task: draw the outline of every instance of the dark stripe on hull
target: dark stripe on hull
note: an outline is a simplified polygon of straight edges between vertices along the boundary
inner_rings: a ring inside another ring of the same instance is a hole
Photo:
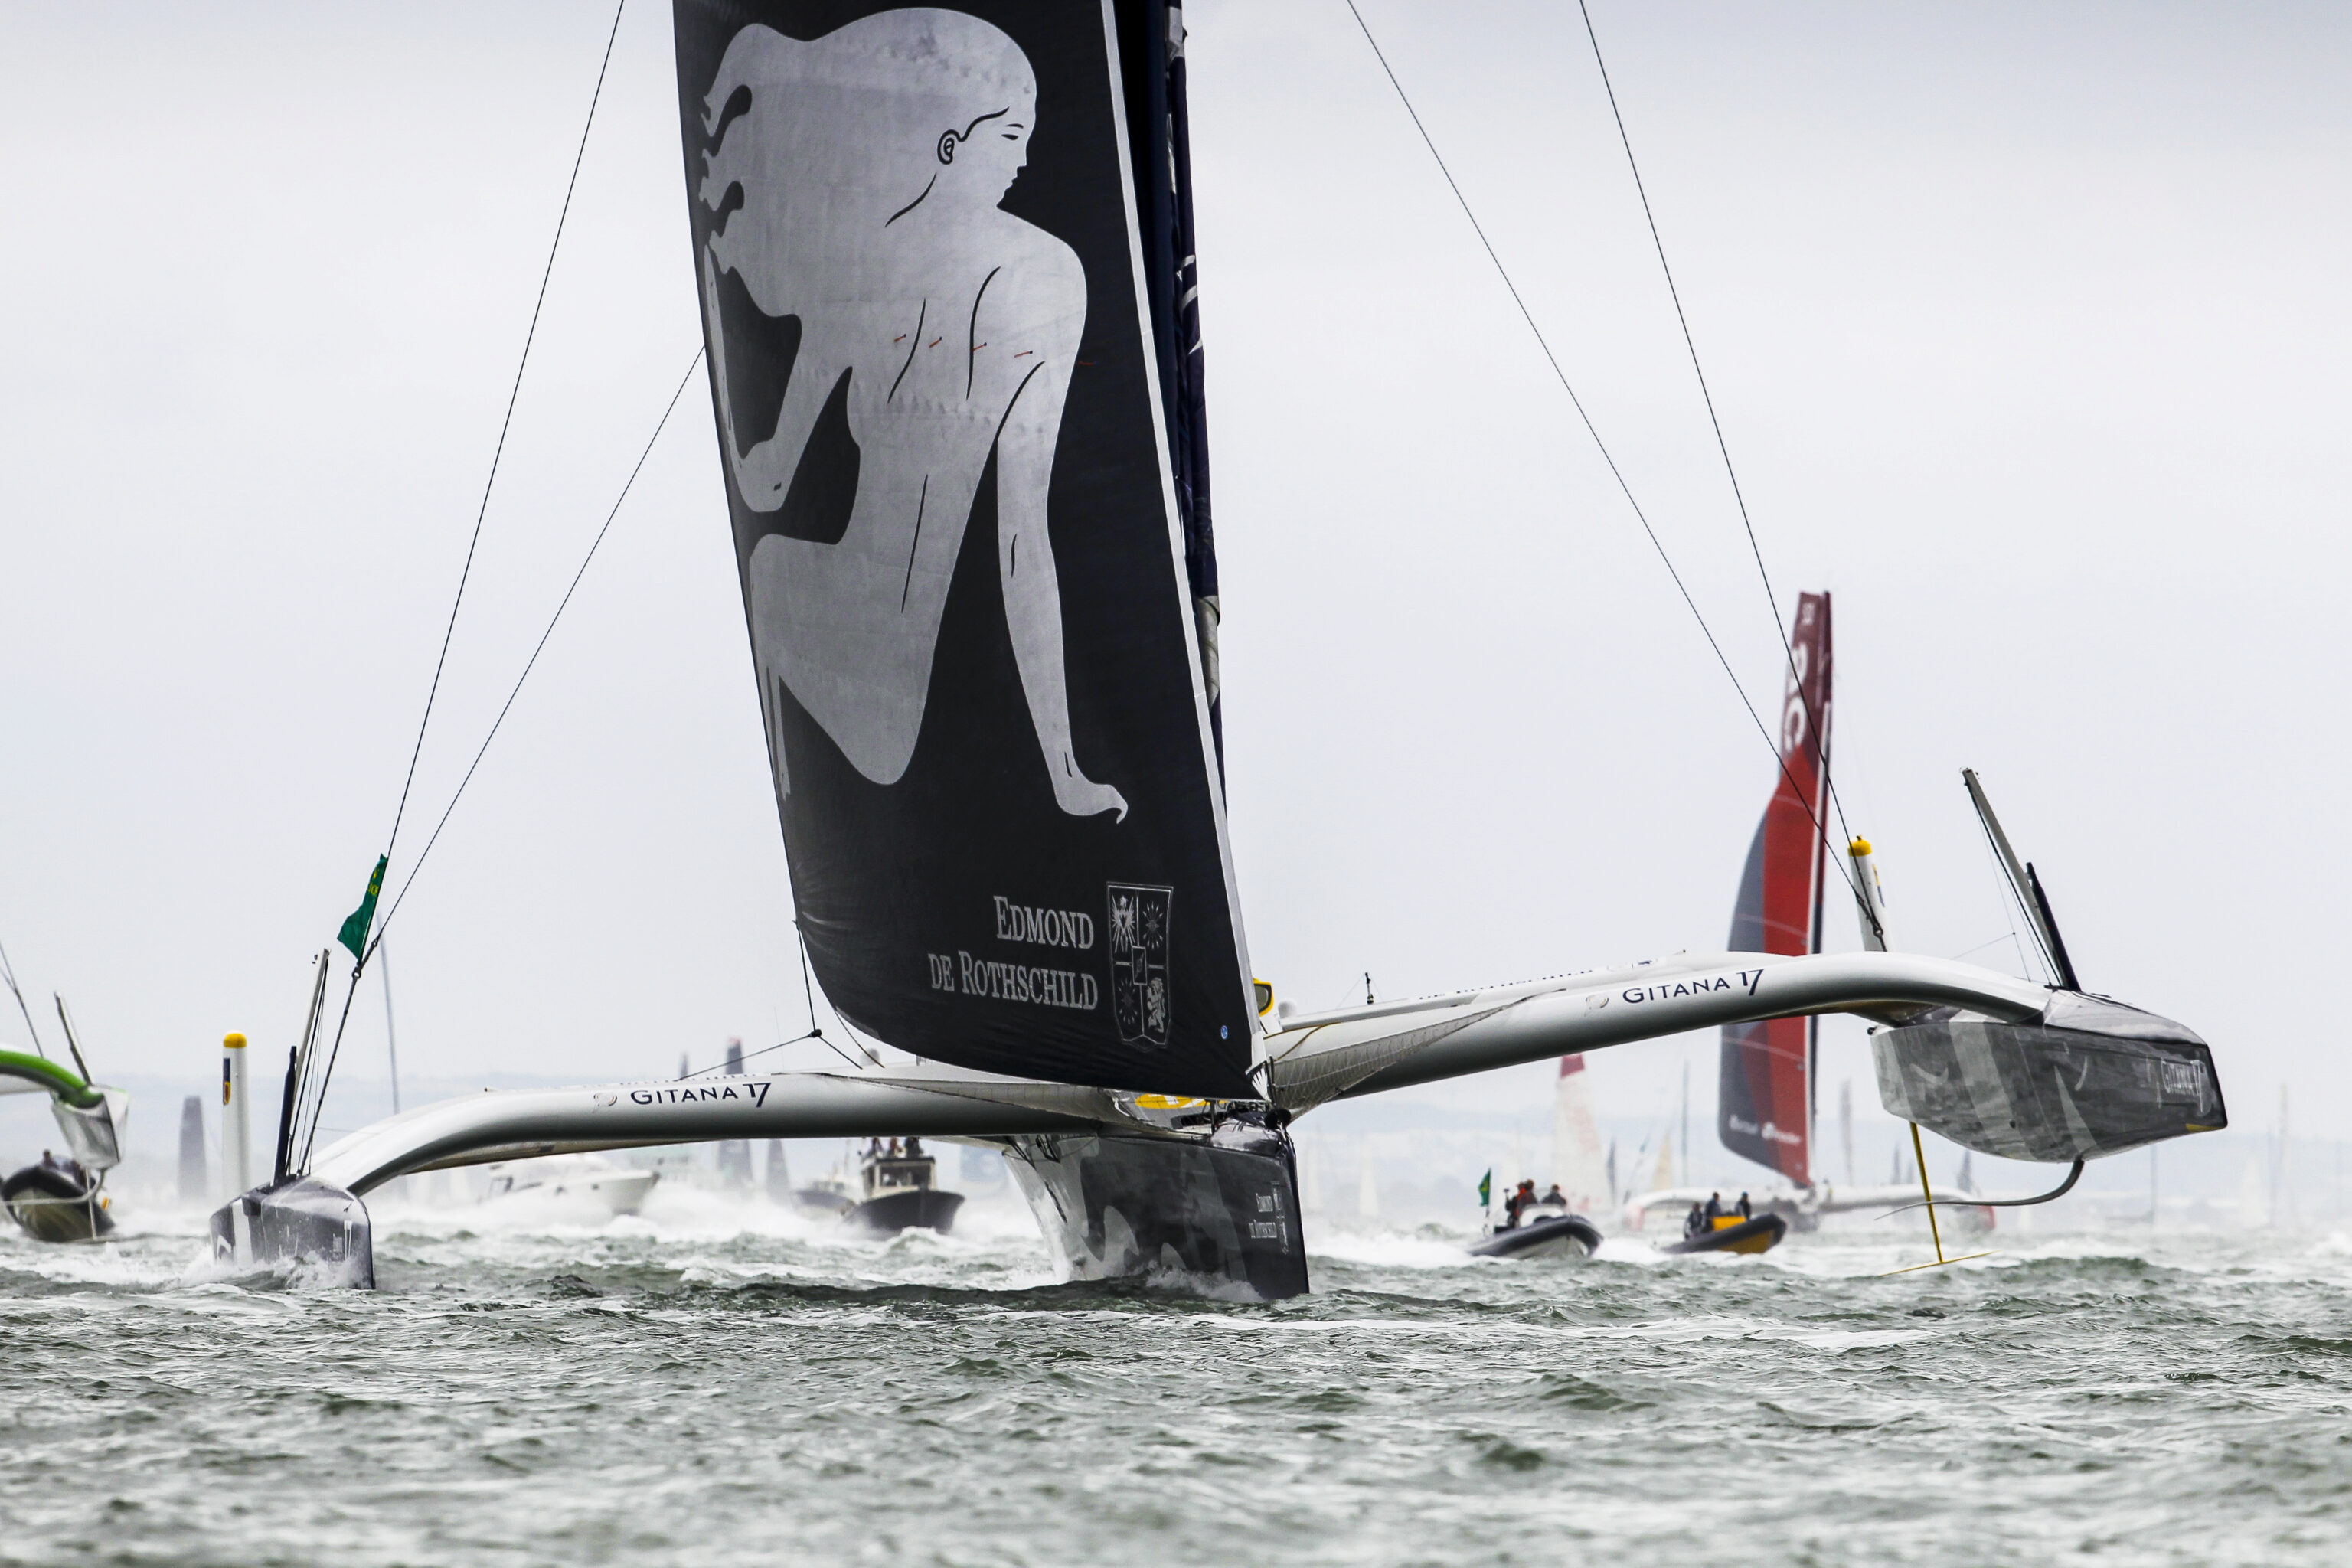
[[[950,1232],[956,1215],[965,1199],[961,1194],[926,1188],[887,1194],[854,1205],[845,1215],[845,1224],[880,1234],[895,1234],[909,1228],[926,1228],[943,1234]]]
[[[1541,1220],[1496,1233],[1471,1246],[1473,1255],[1496,1258],[1588,1257],[1601,1244],[1601,1235],[1592,1223],[1580,1215]]]
[[[1059,1248],[1070,1278],[1095,1279],[1168,1274],[1189,1276],[1213,1288],[1240,1289],[1268,1301],[1300,1295],[1308,1288],[1291,1144],[1283,1133],[1230,1121],[1210,1141],[1119,1135],[1028,1135],[1009,1141],[1008,1164],[1035,1213],[1049,1247]]]

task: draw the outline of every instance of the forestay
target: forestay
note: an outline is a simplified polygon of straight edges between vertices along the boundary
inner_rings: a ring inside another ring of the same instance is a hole
[[[678,0],[675,14],[688,205],[723,464],[762,715],[803,934],[826,994],[850,1021],[895,1047],[967,1067],[1120,1089],[1249,1096],[1253,1028],[1211,708],[1215,606],[1182,136],[1180,15],[1166,5],[1042,0],[950,11],[782,0],[754,5]]]

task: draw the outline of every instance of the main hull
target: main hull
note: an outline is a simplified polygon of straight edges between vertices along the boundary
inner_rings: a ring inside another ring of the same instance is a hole
[[[1049,1245],[1060,1250],[1071,1279],[1172,1278],[1272,1300],[1300,1295],[1308,1289],[1292,1146],[1283,1132],[1233,1120],[1205,1140],[1122,1134],[1024,1136],[1007,1142],[1008,1165],[1032,1207]]]

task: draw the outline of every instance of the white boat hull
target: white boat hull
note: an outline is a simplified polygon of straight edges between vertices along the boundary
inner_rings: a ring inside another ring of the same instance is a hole
[[[484,1207],[515,1212],[529,1208],[591,1223],[639,1212],[659,1178],[658,1173],[568,1156],[540,1162],[524,1162],[490,1167],[490,1187],[481,1201]]]

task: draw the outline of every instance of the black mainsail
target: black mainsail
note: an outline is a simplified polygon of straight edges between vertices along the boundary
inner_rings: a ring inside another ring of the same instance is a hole
[[[1215,608],[1183,141],[1179,11],[1143,0],[1027,0],[951,10],[787,0],[751,5],[677,0],[675,29],[692,237],[740,579],[801,929],[820,982],[845,1018],[894,1047],[965,1067],[1113,1088],[1248,1098],[1255,1037],[1212,710]]]

